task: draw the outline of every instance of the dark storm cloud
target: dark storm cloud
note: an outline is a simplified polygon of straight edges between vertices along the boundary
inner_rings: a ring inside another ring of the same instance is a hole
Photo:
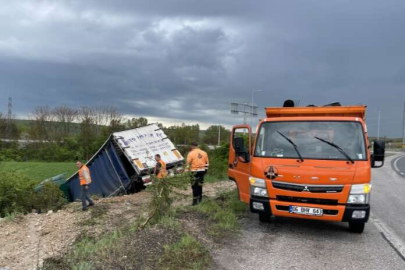
[[[178,119],[209,124],[233,124],[243,121],[241,117],[237,119],[228,113],[228,103],[231,99],[250,103],[252,90],[263,89],[253,95],[260,107],[281,105],[286,98],[299,99],[301,104],[324,104],[337,101],[347,104],[367,104],[369,108],[369,130],[376,135],[377,111],[381,111],[381,134],[400,137],[401,133],[402,106],[405,99],[405,32],[402,28],[405,23],[405,3],[401,1],[268,1],[196,1],[192,0],[138,1],[95,1],[4,1],[0,14],[0,75],[1,111],[5,108],[7,96],[13,96],[17,115],[27,115],[35,106],[68,104],[72,106],[95,105],[116,105],[125,114],[130,115],[170,119]]]

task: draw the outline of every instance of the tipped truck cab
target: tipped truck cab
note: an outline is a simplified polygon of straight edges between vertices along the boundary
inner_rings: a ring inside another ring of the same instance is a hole
[[[290,107],[266,108],[267,118],[261,120],[253,141],[250,125],[235,125],[232,130],[228,173],[229,179],[236,182],[241,200],[249,204],[251,211],[259,214],[260,221],[269,221],[272,215],[277,216],[321,220],[348,222],[351,231],[361,233],[370,215],[371,167],[382,167],[384,163],[384,142],[374,142],[374,154],[371,155],[365,120],[366,106],[328,106],[324,107]]]

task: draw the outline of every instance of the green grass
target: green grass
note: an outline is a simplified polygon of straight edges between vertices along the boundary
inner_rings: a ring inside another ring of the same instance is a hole
[[[163,256],[159,258],[159,265],[161,269],[171,270],[184,269],[207,269],[210,262],[209,252],[198,240],[188,234],[184,234],[180,240],[180,241],[171,245],[166,245]]]
[[[73,173],[77,171],[76,166],[74,162],[0,162],[0,170],[2,171],[17,172],[25,175],[32,180],[40,182],[45,179],[55,176],[59,174],[66,173],[66,178],[70,177]]]
[[[243,216],[248,210],[248,206],[244,203],[240,201],[237,195],[237,190],[221,193],[216,199],[209,198],[203,201],[196,207],[192,207],[193,210],[204,214],[213,222],[207,232],[212,236],[217,237],[221,237],[225,236],[229,232],[234,232],[240,228],[239,217]]]

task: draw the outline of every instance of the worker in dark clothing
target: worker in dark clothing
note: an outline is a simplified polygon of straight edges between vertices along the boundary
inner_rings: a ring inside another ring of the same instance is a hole
[[[187,166],[191,173],[191,180],[193,195],[193,205],[196,205],[201,202],[202,198],[203,191],[204,175],[208,172],[209,162],[208,156],[206,152],[198,148],[198,144],[194,141],[191,145],[191,150],[187,157]]]

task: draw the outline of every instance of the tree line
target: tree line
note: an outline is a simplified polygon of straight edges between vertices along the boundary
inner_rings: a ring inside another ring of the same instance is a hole
[[[63,105],[58,107],[38,106],[32,111],[29,121],[25,121],[25,126],[15,119],[7,119],[4,114],[0,113],[0,139],[9,139],[0,141],[0,160],[11,160],[22,161],[27,160],[50,161],[71,161],[77,159],[87,160],[98,150],[112,132],[141,127],[149,124],[148,118],[143,117],[126,119],[117,108],[112,106],[101,106],[74,108]],[[178,125],[165,126],[161,123],[157,123],[175,145],[187,145],[194,141],[211,145],[221,144],[229,141],[230,131],[219,125],[210,126],[206,131],[201,131],[199,124],[189,125],[184,124]]]

